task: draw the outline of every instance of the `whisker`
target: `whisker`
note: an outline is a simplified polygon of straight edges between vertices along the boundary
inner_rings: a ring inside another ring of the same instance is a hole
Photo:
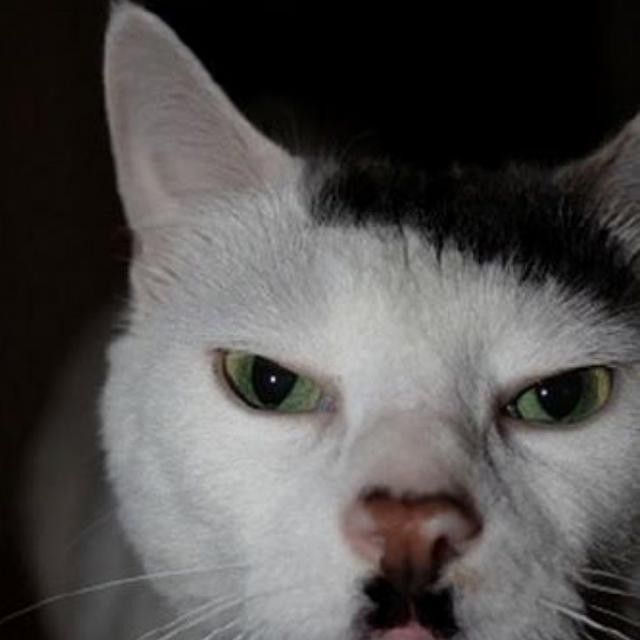
[[[158,637],[157,640],[170,640],[183,632],[209,619],[211,615],[215,615],[215,611],[209,610],[202,614],[193,617],[189,620],[184,622],[184,624],[179,625],[172,630]]]
[[[595,610],[617,620],[618,620],[630,626],[640,629],[640,622],[632,619],[619,613],[598,605],[591,605],[591,609]]]
[[[582,570],[582,573],[586,573],[591,574],[595,576],[599,576],[610,579],[631,584],[631,585],[640,587],[640,584],[627,576],[600,569],[586,568]]]
[[[248,600],[271,595],[271,591],[254,594],[248,598],[244,596],[238,596],[234,598],[228,598],[225,600],[213,602],[206,612],[187,622],[185,625],[179,626],[167,634],[160,636],[155,640],[169,640],[186,630],[218,614],[227,612],[229,610],[242,605]],[[240,618],[236,616],[231,622],[226,624],[222,627],[214,630],[204,639],[207,640],[214,638],[219,634],[227,630],[239,622]]]
[[[233,638],[233,640],[260,640],[263,636],[260,634],[256,634],[257,630],[258,629],[254,629],[248,632],[242,632],[242,634]]]
[[[65,553],[68,553],[88,536],[115,517],[117,511],[116,508],[110,508],[104,512],[93,521],[82,529],[69,541],[64,550]]]
[[[576,579],[576,582],[580,585],[591,590],[608,594],[634,599],[640,599],[640,595],[632,592],[604,585],[586,580]]]
[[[234,626],[238,624],[240,618],[236,618],[228,623],[214,630],[202,640],[212,640],[220,634],[230,629]],[[241,632],[242,636],[245,632]]]
[[[200,568],[194,569],[163,571],[150,574],[146,573],[99,583],[60,593],[43,599],[33,604],[22,608],[12,613],[0,618],[0,626],[47,606],[69,599],[110,590],[119,587],[144,583],[154,579],[182,577],[208,573],[220,570],[247,568],[247,565],[238,564],[204,569]]]
[[[187,619],[196,615],[197,615],[203,611],[213,609],[220,601],[210,601],[206,603],[199,605],[180,615],[164,625],[156,627],[146,632],[142,635],[137,637],[135,640],[147,640],[157,634],[171,631]]]
[[[266,590],[240,596],[229,596],[203,604],[180,616],[164,626],[149,631],[135,640],[141,640],[151,638],[154,634],[166,631],[167,633],[156,638],[156,640],[169,640],[184,631],[218,614],[223,613],[233,608],[255,599],[268,597],[307,587],[305,584],[297,584],[275,590]],[[219,633],[238,623],[239,619],[237,616],[232,622],[219,629],[215,629],[203,640],[208,640],[209,637],[214,638]],[[244,631],[242,633],[250,633],[259,628]],[[185,625],[179,624],[185,620]]]
[[[259,630],[262,625],[261,623],[257,623],[251,628],[240,631],[238,635],[234,636],[233,640],[257,640],[261,635],[255,635]],[[209,640],[209,636],[202,640]]]
[[[574,621],[579,622],[592,628],[607,634],[620,640],[633,640],[632,638],[620,631],[597,622],[584,613],[549,600],[541,599],[540,603],[554,611],[563,614]]]

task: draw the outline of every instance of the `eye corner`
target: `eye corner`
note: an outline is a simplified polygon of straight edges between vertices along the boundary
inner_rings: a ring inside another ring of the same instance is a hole
[[[514,400],[511,400],[505,404],[502,404],[499,406],[497,411],[498,417],[505,418],[513,420],[519,420],[523,419],[520,416],[515,403]]]

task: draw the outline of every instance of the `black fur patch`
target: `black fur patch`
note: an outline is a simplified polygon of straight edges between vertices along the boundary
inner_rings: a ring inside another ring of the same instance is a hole
[[[412,591],[406,584],[394,584],[382,575],[368,581],[364,586],[364,592],[371,604],[365,619],[366,628],[372,630],[383,630],[405,625],[412,621],[419,623],[424,627],[431,630],[437,638],[445,639],[453,637],[459,631],[455,616],[452,590],[431,591],[427,588]]]
[[[589,293],[608,306],[628,307],[638,300],[638,284],[619,244],[599,222],[598,212],[590,205],[586,194],[573,192],[560,186],[550,171],[512,166],[499,172],[473,169],[433,173],[397,166],[383,162],[360,161],[345,165],[319,179],[320,173],[310,169],[313,217],[321,224],[394,227],[415,229],[440,253],[447,248],[455,248],[482,264],[494,262],[513,265],[525,280],[541,281],[551,276],[571,290]]]

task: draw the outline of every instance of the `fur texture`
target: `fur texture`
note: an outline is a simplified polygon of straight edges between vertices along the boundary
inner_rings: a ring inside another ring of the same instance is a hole
[[[138,245],[131,269],[132,297],[122,332],[110,345],[107,381],[101,403],[101,440],[122,534],[109,542],[112,554],[129,553],[157,578],[152,587],[164,600],[113,606],[101,618],[87,605],[73,631],[68,620],[56,620],[62,638],[135,638],[188,612],[178,638],[350,640],[373,637],[362,621],[371,604],[365,586],[377,573],[346,544],[342,521],[349,504],[365,490],[382,487],[399,494],[464,494],[482,517],[482,534],[469,550],[446,567],[441,583],[450,590],[459,640],[580,640],[601,624],[636,637],[623,623],[592,608],[599,570],[632,578],[640,526],[640,431],[638,285],[636,270],[637,205],[627,151],[639,135],[637,122],[592,158],[555,171],[514,169],[499,173],[458,170],[440,178],[367,163],[351,166],[292,157],[256,131],[233,106],[169,29],[144,10],[124,3],[114,11],[107,37],[105,74],[108,110],[119,188]],[[263,355],[318,380],[333,400],[332,411],[291,416],[249,410],[233,397],[220,375],[218,351],[234,348]],[[577,426],[558,428],[526,427],[498,410],[530,382],[567,369],[603,364],[615,368],[614,396],[605,409]],[[614,612],[631,618],[635,612],[619,597]],[[85,552],[81,573],[90,582]]]

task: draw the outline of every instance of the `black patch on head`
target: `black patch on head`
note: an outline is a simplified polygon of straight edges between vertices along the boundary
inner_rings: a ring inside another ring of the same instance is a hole
[[[376,226],[416,229],[440,256],[443,249],[452,248],[471,257],[481,265],[494,262],[515,267],[523,281],[542,281],[551,276],[571,290],[585,292],[606,303],[625,307],[637,300],[638,284],[617,241],[599,221],[598,211],[594,210],[585,194],[564,188],[554,179],[551,171],[520,167],[511,167],[501,171],[471,169],[432,173],[382,162],[361,160],[340,167],[320,178],[321,173],[311,168],[312,214],[318,223],[330,225]]]

